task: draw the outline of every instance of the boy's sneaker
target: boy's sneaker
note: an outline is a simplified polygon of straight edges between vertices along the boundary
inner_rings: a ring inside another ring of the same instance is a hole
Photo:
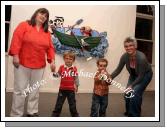
[[[59,117],[60,115],[54,112],[53,112],[51,116],[52,117]]]
[[[72,117],[79,117],[79,114],[73,114]]]

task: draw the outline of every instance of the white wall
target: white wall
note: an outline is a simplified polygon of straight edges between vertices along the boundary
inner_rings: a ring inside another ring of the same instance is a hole
[[[88,25],[100,32],[107,31],[108,36],[107,36],[109,43],[109,47],[108,51],[105,56],[109,61],[108,71],[111,73],[116,67],[119,61],[121,55],[125,52],[123,46],[123,40],[128,36],[134,36],[135,29],[136,7],[132,5],[130,6],[115,6],[117,5],[111,6],[101,6],[97,5],[95,6],[91,5],[77,6],[58,5],[50,6],[34,6],[12,5],[11,23],[10,30],[9,41],[11,40],[11,36],[14,30],[18,23],[24,20],[29,19],[36,9],[41,8],[39,7],[44,7],[48,9],[50,13],[50,19],[52,19],[56,16],[63,16],[65,19],[64,26],[66,26],[74,24],[76,20],[77,20],[83,17],[84,21],[81,26]],[[59,85],[59,80],[55,80],[49,79],[49,74],[50,72],[49,65],[47,65],[45,72],[44,78],[47,83],[41,87],[41,91],[52,92],[57,92]],[[82,69],[86,72],[94,72],[97,70],[96,65],[96,58],[88,62],[83,58],[77,58],[75,64],[79,70]],[[93,86],[93,79],[91,78],[80,77],[80,83],[79,92],[92,92]],[[6,57],[6,60],[8,60],[8,68],[6,82],[7,80],[7,91],[11,91],[13,88],[13,69],[11,57]],[[122,84],[122,85],[126,85],[128,77],[128,74],[124,67],[124,69],[122,72],[115,80]],[[59,65],[63,63],[62,55],[56,55],[56,65],[58,70]],[[153,78],[147,90],[154,90],[154,79]],[[113,92],[122,92],[117,88],[111,86],[110,91]]]

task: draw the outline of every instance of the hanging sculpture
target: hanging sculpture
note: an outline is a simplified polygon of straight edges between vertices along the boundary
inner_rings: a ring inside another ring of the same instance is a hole
[[[106,39],[107,35],[107,32],[103,32],[99,33],[98,31],[94,30],[92,30],[89,26],[85,26],[80,28],[75,28],[75,26],[80,25],[83,21],[83,19],[79,19],[74,25],[67,27],[63,27],[64,19],[63,17],[59,17],[55,16],[57,17],[53,20],[49,20],[52,31],[53,36],[52,37],[53,43],[55,47],[56,51],[56,53],[61,54],[68,50],[73,51],[75,52],[77,56],[82,57],[86,57],[88,61],[89,60],[93,58],[92,57],[102,58],[107,51],[108,45],[108,40]]]

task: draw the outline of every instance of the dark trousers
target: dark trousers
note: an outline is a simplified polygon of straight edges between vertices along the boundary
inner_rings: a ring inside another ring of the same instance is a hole
[[[98,96],[100,95],[93,94],[92,99],[91,113],[90,116],[92,117],[96,117],[100,116],[101,117],[105,117],[106,115],[106,111],[108,104],[108,94],[103,96]]]
[[[133,97],[128,97],[126,93],[124,96],[125,101],[126,113],[129,117],[140,117],[141,113],[142,97],[142,96],[144,92],[144,91],[150,82],[152,78],[152,74],[154,73],[150,72],[147,72],[144,76],[141,82],[134,86],[133,89],[134,90],[133,93]],[[137,77],[135,76],[130,76],[128,82],[127,86],[131,84]]]
[[[74,91],[66,90],[59,90],[59,91],[58,95],[57,100],[54,111],[53,110],[52,116],[58,117],[58,115],[59,117],[62,109],[62,107],[65,101],[66,97],[67,97],[68,102],[70,110],[71,116],[74,117],[78,117],[79,115],[76,108],[75,91],[74,93]]]

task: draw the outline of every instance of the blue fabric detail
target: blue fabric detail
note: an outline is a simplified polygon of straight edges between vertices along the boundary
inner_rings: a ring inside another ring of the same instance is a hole
[[[66,51],[70,50],[75,52],[77,56],[82,57],[88,57],[90,56],[98,58],[103,58],[105,53],[107,52],[107,49],[109,45],[107,38],[106,40],[107,34],[107,32],[102,32],[100,33],[94,30],[92,32],[92,37],[96,37],[100,36],[101,38],[101,40],[98,46],[94,48],[89,51],[84,51],[80,49],[76,48],[61,44],[59,40],[55,37],[52,34],[53,45],[54,43],[56,53],[58,54],[62,54]],[[73,31],[75,35],[80,35],[80,36],[82,35],[79,28],[74,28]],[[64,32],[65,30],[63,29],[59,29],[60,32]]]

